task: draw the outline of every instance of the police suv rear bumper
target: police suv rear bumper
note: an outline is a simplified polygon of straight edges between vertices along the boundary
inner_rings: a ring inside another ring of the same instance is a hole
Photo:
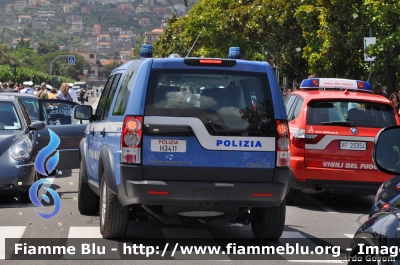
[[[119,192],[119,199],[122,205],[140,204],[147,205],[166,205],[189,206],[199,206],[203,205],[208,206],[251,207],[274,207],[279,205],[286,195],[288,188],[289,175],[290,169],[276,169],[274,178],[274,182],[249,183],[243,182],[210,182],[188,181],[169,181],[147,180],[129,180],[124,175],[125,192]]]

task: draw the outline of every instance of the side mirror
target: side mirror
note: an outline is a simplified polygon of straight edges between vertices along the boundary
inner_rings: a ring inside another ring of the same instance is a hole
[[[28,126],[29,130],[41,130],[45,128],[46,126],[46,124],[42,121],[34,121],[36,122],[32,122],[31,125]]]
[[[379,132],[375,138],[373,151],[372,156],[376,167],[381,171],[388,174],[400,174],[400,126],[391,126],[383,129]]]
[[[92,118],[92,113],[93,111],[92,106],[86,105],[79,105],[74,108],[74,117],[75,119],[84,120],[91,120]]]

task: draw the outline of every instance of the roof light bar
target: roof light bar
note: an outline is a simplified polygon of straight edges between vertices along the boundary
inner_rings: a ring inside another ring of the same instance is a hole
[[[369,92],[373,92],[371,84],[369,82],[358,80],[345,79],[333,78],[312,78],[310,79],[304,79],[300,85],[300,89],[333,89],[356,90]]]

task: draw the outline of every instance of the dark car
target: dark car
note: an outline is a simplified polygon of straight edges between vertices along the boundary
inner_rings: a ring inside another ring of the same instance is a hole
[[[375,197],[374,202],[371,209],[369,217],[373,216],[375,213],[383,211],[387,211],[390,207],[399,207],[400,205],[400,175],[396,175],[381,185]]]
[[[384,183],[378,191],[371,212],[370,218],[364,222],[356,232],[352,241],[351,251],[349,264],[361,263],[376,264],[383,264],[400,265],[400,260],[397,254],[393,256],[391,252],[381,253],[366,254],[365,249],[370,249],[374,248],[379,250],[396,248],[398,252],[400,240],[399,228],[400,226],[400,203],[399,188],[400,176],[396,175]],[[378,133],[375,139],[373,153],[373,159],[376,167],[381,171],[388,174],[400,174],[400,126],[391,126],[383,129]]]
[[[29,116],[24,106],[18,97],[5,95],[0,93],[0,194],[20,194],[20,198],[21,202],[29,202],[29,189],[34,182],[39,179],[39,177],[34,167],[34,162],[38,151],[40,150],[37,143],[36,135],[30,132],[34,130],[41,130],[46,127],[45,123],[41,121],[32,121]]]
[[[83,122],[73,117],[73,108],[79,104],[74,102],[55,99],[38,99],[36,95],[23,93],[1,93],[1,95],[17,96],[22,102],[28,113],[31,120],[34,121],[42,121],[46,123],[48,128],[55,132],[59,137],[61,141],[57,149],[59,152],[60,158],[55,170],[70,169],[79,168],[79,152],[78,154],[79,143],[85,134],[85,129],[87,124],[81,124]],[[48,129],[46,129],[36,131],[38,146],[39,150],[46,146],[50,141]]]

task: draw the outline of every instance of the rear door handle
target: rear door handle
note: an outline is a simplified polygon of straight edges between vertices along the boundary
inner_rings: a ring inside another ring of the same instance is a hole
[[[103,131],[100,132],[100,136],[101,135],[104,137],[106,133],[105,131],[105,127],[103,130]]]

